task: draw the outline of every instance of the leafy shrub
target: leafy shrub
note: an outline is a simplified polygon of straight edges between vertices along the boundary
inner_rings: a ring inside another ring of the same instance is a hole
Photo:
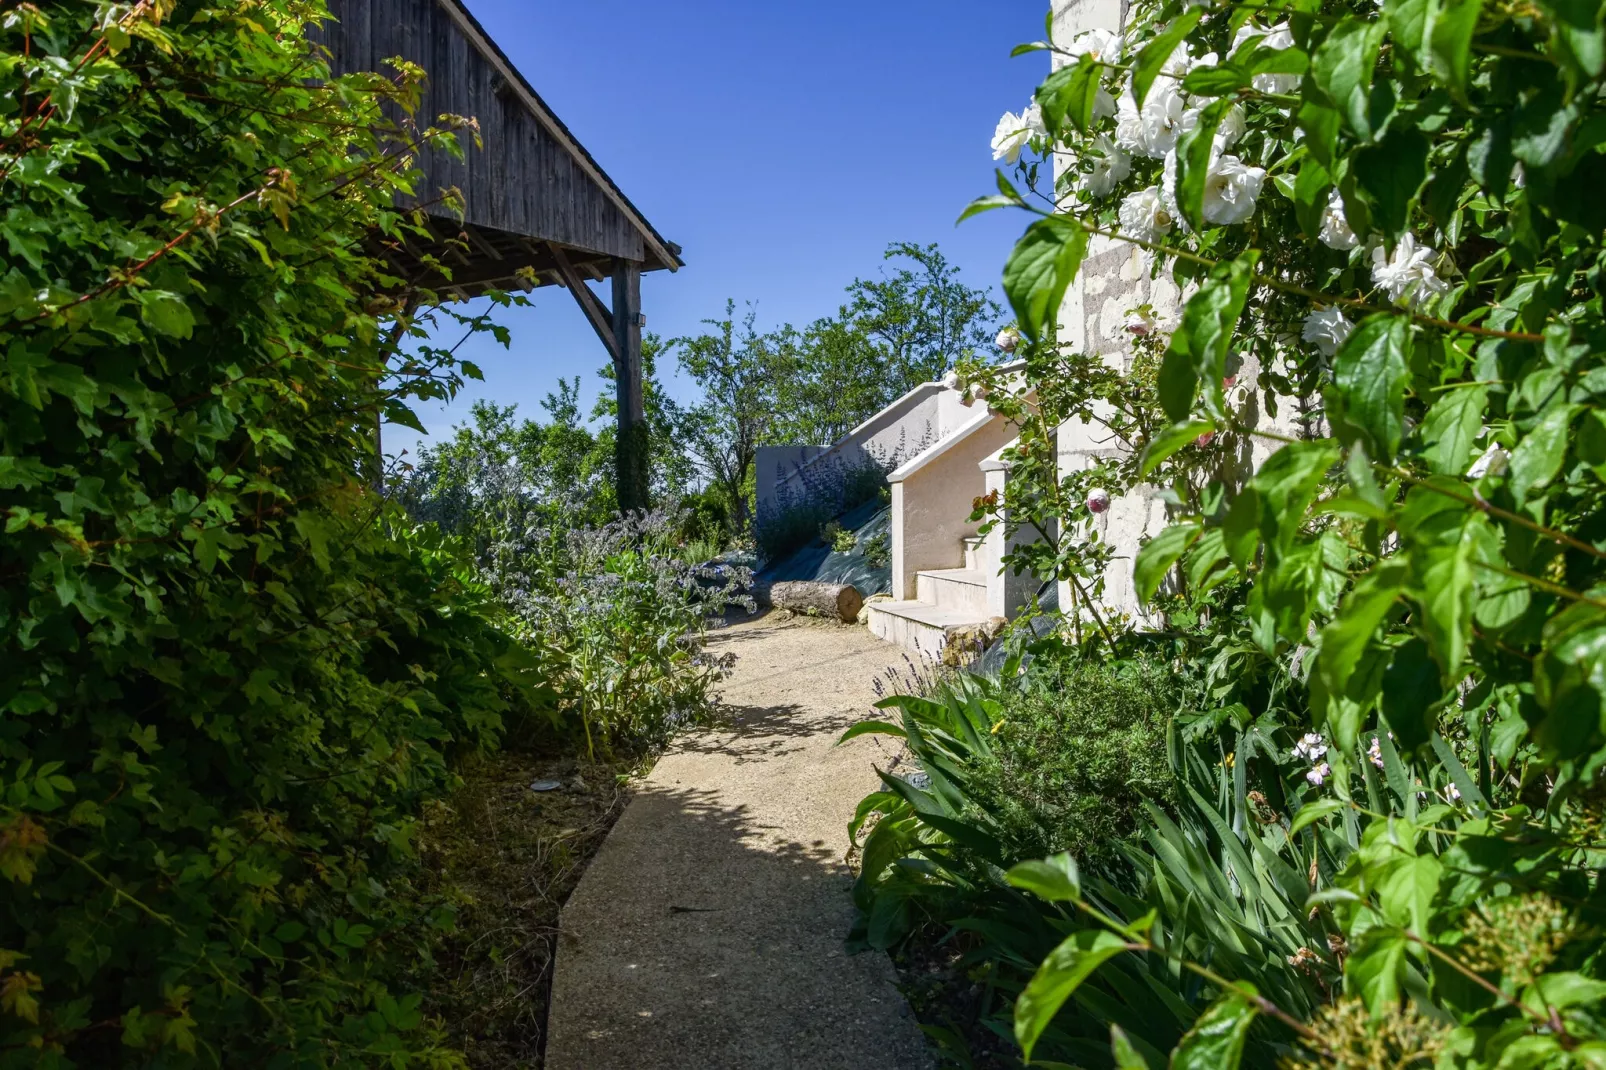
[[[389,277],[363,250],[410,225],[391,208],[428,133],[385,121],[416,101],[419,71],[350,76],[330,85],[305,23],[326,16],[318,2],[80,4],[41,0],[0,15],[0,175],[9,250],[0,283],[0,867],[0,1067],[455,1065],[413,993],[396,982],[451,912],[416,892],[412,842],[420,806],[451,788],[450,754],[495,740],[501,707],[494,667],[510,645],[486,617],[490,595],[451,545],[369,491],[375,418],[405,419],[408,396],[446,397],[461,379],[448,354],[416,346],[401,375],[390,367]],[[426,292],[409,328],[422,337],[436,300]]]
[[[709,618],[737,602],[751,606],[749,570],[688,560],[674,542],[685,521],[677,512],[662,510],[621,519],[599,527],[539,527],[499,536],[487,556],[483,572],[509,611],[509,630],[542,657],[541,677],[556,695],[555,724],[582,734],[589,753],[645,748],[665,742],[675,729],[695,722],[710,712],[712,688],[730,668],[730,657],[709,656],[703,644]]]
[[[978,760],[971,781],[970,804],[991,815],[1001,828],[1001,841],[1007,857],[1022,860],[1068,850],[1080,860],[1110,863],[1118,857],[1121,846],[1141,826],[1145,799],[1172,808],[1176,791],[1166,753],[1167,728],[1181,696],[1170,666],[1143,656],[1109,663],[1062,652],[1057,657],[1039,653],[1004,705],[990,751]]]

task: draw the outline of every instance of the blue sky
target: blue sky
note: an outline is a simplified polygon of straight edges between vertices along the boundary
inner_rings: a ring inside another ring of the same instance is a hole
[[[649,330],[670,338],[700,331],[700,321],[722,312],[726,298],[756,302],[761,325],[802,324],[835,311],[848,282],[881,270],[884,247],[895,241],[938,242],[974,286],[994,286],[1024,221],[1010,213],[990,213],[955,228],[954,219],[972,198],[992,192],[994,166],[987,143],[1001,111],[1022,109],[1045,69],[1042,54],[1010,59],[1013,45],[1042,37],[1045,0],[819,0],[799,5],[763,0],[468,0],[469,7],[510,58],[662,234],[684,247],[685,269],[647,275],[642,292]],[[541,416],[539,403],[561,376],[583,375],[586,408],[599,390],[605,352],[565,290],[546,287],[532,294],[533,306],[501,315],[513,334],[510,351],[487,341],[464,350],[486,373],[449,407],[427,406],[419,414],[432,436],[447,433],[478,397],[518,404],[522,415]],[[418,446],[415,432],[388,429],[387,452]],[[670,365],[665,371],[671,393],[685,400],[696,395]]]

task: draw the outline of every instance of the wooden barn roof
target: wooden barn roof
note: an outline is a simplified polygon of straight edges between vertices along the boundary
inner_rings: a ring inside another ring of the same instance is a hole
[[[430,287],[468,294],[517,286],[520,268],[532,268],[538,284],[566,285],[611,275],[616,260],[637,263],[642,271],[676,270],[683,265],[678,246],[664,239],[550,108],[460,0],[330,0],[335,20],[321,31],[335,73],[384,69],[385,59],[399,56],[422,67],[429,77],[418,112],[422,121],[446,113],[476,118],[484,148],[467,147],[461,161],[441,152],[426,151],[420,161],[429,190],[457,187],[463,198],[463,218],[443,208],[428,208],[435,247],[421,249],[411,242],[389,246],[385,252],[399,272]],[[451,280],[433,277],[421,257],[436,256],[451,266]]]

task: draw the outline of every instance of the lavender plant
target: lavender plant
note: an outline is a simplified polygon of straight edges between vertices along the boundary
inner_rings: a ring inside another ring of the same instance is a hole
[[[729,673],[735,655],[714,655],[706,649],[708,623],[734,605],[752,610],[750,570],[743,566],[699,563],[675,545],[685,522],[680,510],[673,508],[629,515],[596,527],[544,521],[501,530],[494,536],[481,568],[486,580],[508,610],[511,631],[540,655],[560,726],[577,723],[591,756],[663,743],[676,729],[705,719],[712,709],[713,687]]]

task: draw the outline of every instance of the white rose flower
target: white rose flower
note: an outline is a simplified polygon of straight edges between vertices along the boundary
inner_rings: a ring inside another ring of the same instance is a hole
[[[1144,146],[1141,115],[1132,96],[1124,93],[1117,103],[1115,141],[1123,151],[1133,154],[1147,154]]]
[[[1122,234],[1142,241],[1155,242],[1172,229],[1175,219],[1158,187],[1151,186],[1125,198],[1118,211]]]
[[[1402,301],[1413,307],[1420,305],[1423,301],[1448,291],[1449,283],[1439,277],[1432,266],[1439,254],[1429,247],[1418,245],[1413,235],[1407,233],[1401,239],[1391,258],[1381,245],[1372,250],[1372,278],[1374,283],[1386,293],[1391,301]]]
[[[1068,56],[1068,62],[1074,62],[1084,55],[1091,55],[1096,62],[1117,63],[1120,57],[1122,44],[1120,35],[1112,31],[1101,29],[1091,29],[1076,36],[1065,50]]]
[[[1183,95],[1174,83],[1161,79],[1152,88],[1141,110],[1139,129],[1141,151],[1146,155],[1155,158],[1162,158],[1175,147],[1178,138],[1197,121],[1197,113],[1188,109]]]
[[[1295,42],[1288,24],[1284,22],[1264,30],[1249,24],[1241,27],[1234,39],[1232,48],[1234,52],[1251,37],[1261,35],[1258,47],[1281,51],[1293,47]],[[1254,89],[1269,93],[1291,93],[1299,87],[1301,76],[1292,74],[1259,74],[1251,78]]]
[[[994,159],[1014,164],[1032,138],[1046,133],[1040,107],[1034,102],[1018,116],[1011,112],[1006,112],[999,120],[991,143]]]
[[[1204,186],[1203,216],[1206,221],[1219,225],[1233,225],[1247,220],[1253,212],[1266,175],[1263,169],[1245,164],[1235,155],[1223,155],[1212,165]]]
[[[1114,97],[1105,88],[1101,87],[1097,91],[1092,115],[1097,119],[1116,117],[1117,113],[1117,105]]]
[[[1232,105],[1224,115],[1217,129],[1213,146],[1214,152],[1222,152],[1231,147],[1242,137],[1246,129],[1245,113],[1240,105]]]
[[[1318,236],[1319,240],[1328,247],[1340,251],[1354,248],[1359,243],[1359,239],[1350,228],[1344,211],[1343,200],[1339,190],[1335,188],[1330,191],[1327,207],[1324,211]]]
[[[1303,341],[1314,344],[1319,352],[1326,357],[1332,357],[1350,335],[1353,326],[1337,307],[1315,309],[1304,320],[1301,335]]]
[[[1102,155],[1089,157],[1092,165],[1091,172],[1083,174],[1078,181],[1078,188],[1095,198],[1102,198],[1109,195],[1118,183],[1125,180],[1130,172],[1130,158],[1107,134],[1098,134],[1094,141],[1094,146]]]

